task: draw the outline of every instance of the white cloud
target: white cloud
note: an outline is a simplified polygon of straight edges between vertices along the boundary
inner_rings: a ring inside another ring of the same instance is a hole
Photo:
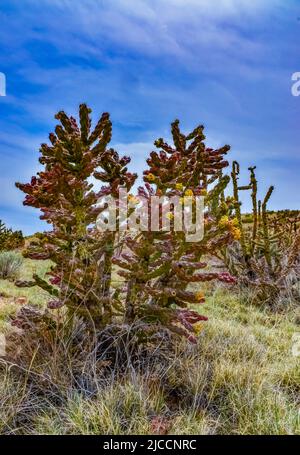
[[[110,43],[120,45],[120,51],[125,48],[148,55],[157,56],[171,56],[175,58],[186,59],[192,64],[199,63],[199,46],[203,47],[216,46],[215,51],[224,51],[249,59],[262,55],[262,43],[247,37],[239,32],[250,21],[258,24],[271,8],[281,6],[282,0],[199,0],[115,0],[110,2],[95,0],[47,0],[42,3],[30,0],[26,2],[35,5],[34,15],[25,10],[22,15],[26,23],[23,39],[45,39],[56,45],[59,49],[72,54],[92,55],[100,60],[103,56],[102,50]],[[30,28],[30,24],[35,23],[35,14],[39,14],[40,27]],[[237,22],[240,27],[230,27],[227,21]],[[19,26],[20,16],[15,23]]]

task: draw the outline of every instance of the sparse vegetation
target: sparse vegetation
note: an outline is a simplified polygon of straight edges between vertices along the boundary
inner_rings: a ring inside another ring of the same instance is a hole
[[[11,280],[17,277],[21,267],[23,260],[22,256],[20,254],[13,251],[7,251],[5,252],[1,252],[0,255],[0,278],[3,279],[9,279]]]
[[[146,230],[120,233],[97,230],[97,217],[104,209],[96,203],[100,196],[117,196],[121,185],[132,191],[136,176],[127,170],[128,157],[121,158],[116,151],[107,147],[111,137],[111,124],[108,114],[104,114],[91,132],[90,108],[81,104],[78,123],[61,111],[56,117],[61,123],[50,136],[51,146],[42,144],[40,161],[44,168],[29,184],[16,184],[26,195],[25,204],[42,210],[42,217],[53,227],[51,232],[37,233],[26,240],[22,248],[23,259],[14,243],[0,255],[0,434],[300,434],[300,388],[298,342],[300,338],[299,285],[299,211],[268,212],[267,203],[273,191],[271,186],[262,203],[257,199],[258,185],[254,167],[250,168],[250,184],[242,187],[238,185],[239,165],[234,161],[232,171],[234,197],[225,197],[224,192],[231,178],[224,173],[229,164],[225,159],[229,146],[215,150],[205,147],[202,125],[186,136],[180,131],[178,120],[172,123],[173,146],[160,139],[155,142],[157,151],[151,152],[144,175],[144,186],[128,198],[132,215],[137,209],[136,199],[143,197],[148,203],[150,196],[190,198],[193,208],[199,195],[204,197],[204,236],[196,242],[187,243],[184,232],[173,230],[174,206],[168,212],[171,228],[168,232]],[[241,190],[251,190],[253,214],[243,214],[239,198]],[[94,192],[91,177],[104,184],[98,192]],[[1,223],[4,236],[9,234]]]
[[[13,231],[12,229],[8,229],[2,221],[0,219],[0,251],[7,251],[19,248],[23,246],[24,244],[24,240],[22,231]]]
[[[141,352],[135,357],[129,356],[121,369],[122,362],[110,363],[102,352],[102,357],[84,355],[76,356],[72,347],[72,339],[80,340],[80,329],[67,335],[62,345],[57,345],[45,361],[35,360],[25,375],[15,367],[11,368],[9,363],[1,365],[1,386],[0,427],[3,434],[151,434],[155,432],[173,434],[300,434],[299,402],[299,358],[292,356],[293,333],[300,333],[297,308],[291,308],[284,314],[273,314],[252,306],[245,306],[235,294],[221,286],[207,289],[208,298],[204,310],[209,319],[200,336],[197,345],[187,345],[182,341],[172,352],[163,349],[149,352]]]

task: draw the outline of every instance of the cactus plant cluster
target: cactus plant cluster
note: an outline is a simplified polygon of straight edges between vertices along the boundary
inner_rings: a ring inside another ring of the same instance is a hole
[[[299,261],[300,241],[299,216],[297,212],[284,211],[278,212],[269,212],[267,206],[274,189],[271,185],[262,201],[258,199],[258,184],[255,172],[256,167],[249,167],[250,175],[250,181],[246,186],[239,185],[240,166],[235,160],[232,165],[231,175],[233,190],[233,204],[240,235],[237,243],[223,252],[226,265],[232,274],[240,277],[240,282],[254,287],[256,298],[259,302],[267,302],[274,306],[286,285],[286,281],[290,274],[298,270]],[[240,197],[240,191],[250,191],[252,204],[252,217],[242,215]]]
[[[228,164],[225,157],[230,147],[226,146],[216,150],[206,147],[204,141],[203,126],[196,127],[188,136],[180,131],[178,120],[172,123],[173,146],[168,145],[162,138],[155,141],[156,151],[152,151],[147,161],[148,169],[144,171],[144,185],[138,188],[136,196],[130,195],[131,213],[136,210],[134,202],[144,198],[147,202],[153,194],[163,199],[175,196],[184,204],[187,197],[193,206],[196,202],[196,196],[203,196],[205,209],[204,218],[205,229],[204,236],[196,242],[187,242],[184,230],[179,232],[172,228],[172,206],[169,215],[171,227],[168,232],[160,230],[125,231],[121,237],[118,232],[97,230],[97,218],[104,209],[96,203],[101,196],[117,197],[120,189],[131,190],[137,176],[128,171],[127,166],[130,159],[119,155],[114,149],[108,147],[111,137],[112,125],[108,114],[104,113],[92,131],[91,126],[90,110],[84,103],[79,110],[79,122],[60,111],[56,116],[60,123],[49,137],[51,145],[42,144],[40,162],[45,168],[27,184],[16,183],[17,187],[26,193],[24,204],[40,209],[42,219],[52,225],[52,230],[39,235],[37,239],[29,245],[24,254],[31,259],[50,259],[53,264],[47,280],[35,275],[31,281],[17,281],[18,287],[39,286],[49,293],[48,310],[63,308],[70,319],[76,315],[98,330],[118,321],[129,325],[137,320],[142,321],[143,333],[157,332],[163,327],[194,342],[202,321],[207,319],[189,306],[204,303],[205,298],[201,290],[195,291],[188,289],[189,283],[200,283],[213,280],[229,283],[236,281],[228,273],[206,272],[202,271],[207,265],[203,257],[215,254],[239,236],[239,230],[230,214],[230,201],[223,200],[223,192],[229,181],[229,177],[222,174]],[[112,273],[117,273],[121,284],[117,287],[112,284]],[[100,190],[95,191],[91,178],[102,183]],[[14,324],[22,326],[22,317],[18,316]],[[221,222],[224,217],[229,221],[223,226]]]
[[[23,246],[24,244],[24,240],[22,231],[13,231],[13,230],[6,227],[5,223],[0,220],[0,251],[7,251],[19,248]]]
[[[115,233],[109,232],[99,235],[95,225],[99,210],[97,203],[99,197],[104,194],[117,194],[119,186],[123,185],[130,189],[137,177],[128,171],[126,166],[130,160],[127,156],[121,158],[115,150],[106,148],[111,138],[112,125],[108,114],[104,113],[93,129],[91,129],[90,109],[84,103],[79,109],[79,126],[73,117],[69,117],[63,112],[59,112],[56,116],[60,123],[49,137],[51,145],[42,144],[40,150],[41,155],[39,161],[45,168],[27,184],[15,184],[20,189],[26,193],[24,204],[42,210],[41,219],[52,225],[52,231],[43,233],[37,241],[31,243],[24,253],[27,257],[34,259],[49,259],[53,262],[48,281],[34,274],[32,282],[18,281],[17,285],[21,287],[38,285],[52,296],[47,306],[52,309],[65,306],[71,318],[75,313],[99,327],[112,321],[114,297],[110,293],[111,267],[111,259],[114,249]],[[91,177],[106,184],[98,191],[94,191]]]
[[[268,212],[270,216],[269,217],[269,223],[271,228],[275,231],[280,233],[278,237],[280,242],[281,242],[282,246],[286,246],[291,245],[300,228],[300,215],[299,211],[293,210],[283,210],[272,213]]]

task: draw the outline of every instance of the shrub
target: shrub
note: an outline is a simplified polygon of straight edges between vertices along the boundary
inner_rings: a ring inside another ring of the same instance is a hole
[[[12,229],[8,229],[2,221],[0,219],[0,251],[12,250],[23,246],[24,244],[24,240],[23,236],[22,231],[12,231]]]
[[[214,255],[238,235],[238,229],[233,225],[226,230],[218,226],[220,219],[229,214],[228,204],[224,201],[220,204],[223,192],[230,178],[221,173],[229,164],[224,158],[230,146],[214,150],[206,147],[204,141],[203,126],[196,127],[188,136],[180,132],[178,120],[172,124],[173,147],[160,139],[155,142],[158,152],[152,151],[147,161],[149,168],[144,173],[144,186],[139,188],[137,196],[148,201],[150,196],[190,198],[195,206],[195,196],[202,195],[205,200],[205,236],[196,243],[186,242],[184,232],[176,232],[173,228],[168,232],[159,231],[125,232],[123,238],[111,231],[98,231],[96,225],[97,217],[105,209],[96,204],[101,195],[117,197],[121,186],[130,191],[137,176],[127,171],[128,157],[121,158],[115,150],[107,147],[111,137],[112,126],[108,114],[103,114],[92,133],[90,110],[86,105],[81,105],[79,111],[80,124],[61,111],[55,116],[61,123],[49,137],[51,146],[42,143],[40,162],[45,168],[27,184],[15,184],[27,195],[23,204],[39,208],[42,212],[42,218],[52,225],[53,230],[39,235],[37,240],[31,243],[24,255],[34,259],[51,259],[54,264],[49,274],[49,281],[35,275],[31,282],[18,282],[19,286],[39,285],[53,297],[47,305],[51,309],[66,308],[68,317],[80,316],[87,324],[99,330],[114,322],[131,324],[137,320],[141,339],[146,335],[146,339],[165,328],[194,341],[199,329],[199,323],[207,318],[188,308],[189,304],[203,303],[205,299],[201,291],[192,292],[187,289],[189,282],[198,283],[215,280],[232,283],[234,279],[225,273],[201,273],[197,271],[207,266],[201,259],[206,254]],[[124,281],[123,285],[116,289],[112,286],[113,266],[117,266],[118,273]],[[98,192],[94,192],[91,177],[105,184]],[[131,207],[130,214],[139,209]],[[119,210],[116,222],[120,222]],[[19,317],[16,323],[23,324]]]
[[[22,256],[20,254],[13,252],[8,252],[1,252],[0,255],[0,278],[5,279],[12,279],[16,278],[19,273],[21,267],[23,262]]]

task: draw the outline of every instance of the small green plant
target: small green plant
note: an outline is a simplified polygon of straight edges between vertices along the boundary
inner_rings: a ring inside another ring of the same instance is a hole
[[[7,251],[19,248],[23,246],[24,244],[24,240],[23,236],[22,231],[13,231],[12,229],[8,229],[2,221],[0,219],[0,251]]]
[[[22,256],[18,253],[11,251],[0,252],[0,278],[5,279],[15,279],[18,275],[23,262],[23,260]]]

